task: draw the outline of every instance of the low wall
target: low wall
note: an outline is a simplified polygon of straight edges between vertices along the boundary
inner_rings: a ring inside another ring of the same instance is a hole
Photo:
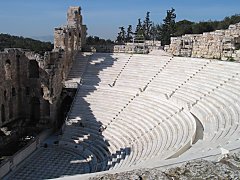
[[[171,44],[164,47],[164,50],[176,56],[192,57],[217,59],[226,60],[233,60],[240,61],[240,23],[235,24],[229,26],[228,30],[217,30],[213,32],[209,32],[201,34],[190,34],[184,35],[180,37],[171,37]]]
[[[84,46],[83,51],[95,52],[112,53],[133,53],[146,54],[152,50],[164,49],[163,48],[161,45],[161,41],[146,41],[143,43],[127,43],[120,45],[113,45],[115,44],[109,45],[88,45]]]
[[[3,177],[12,170],[19,164],[24,160],[39,147],[42,142],[52,133],[52,130],[50,129],[43,132],[38,136],[34,139],[27,144],[29,145],[27,145],[12,156],[5,160],[0,164],[0,179]]]

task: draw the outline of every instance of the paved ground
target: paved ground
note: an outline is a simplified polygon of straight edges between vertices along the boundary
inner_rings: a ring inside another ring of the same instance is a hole
[[[28,180],[46,179],[62,177],[66,175],[73,175],[80,174],[82,173],[90,170],[88,164],[85,159],[78,154],[74,152],[69,151],[62,148],[53,148],[50,147],[46,148],[41,148],[29,157],[23,164],[20,168],[13,172],[8,175],[5,179],[18,180],[25,180],[30,179]]]

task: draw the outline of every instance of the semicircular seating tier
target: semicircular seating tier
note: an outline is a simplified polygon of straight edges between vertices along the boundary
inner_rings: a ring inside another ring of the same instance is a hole
[[[83,167],[79,173],[90,173],[109,170],[117,171],[121,169],[158,166],[184,162],[188,160],[207,157],[220,154],[222,150],[232,151],[240,148],[240,63],[224,62],[215,60],[151,55],[95,53],[89,58],[71,108],[62,130],[58,148],[74,152],[74,157],[79,155],[78,165]]]
[[[155,159],[162,160],[184,158],[189,156],[198,157],[204,157],[206,153],[221,147],[228,149],[235,148],[239,134],[239,113],[240,73],[239,64],[212,60],[176,57],[149,55],[111,54],[93,54],[90,60],[77,94],[62,135],[61,144],[66,147],[76,147],[82,151],[86,149],[91,150],[97,162],[92,172],[136,166]]]

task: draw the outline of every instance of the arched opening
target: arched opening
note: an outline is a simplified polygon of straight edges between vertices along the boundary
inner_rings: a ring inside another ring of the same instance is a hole
[[[30,108],[31,106],[30,111],[30,119],[32,124],[34,124],[38,122],[39,122],[40,118],[40,102],[39,98],[35,97],[32,97],[30,101]]]
[[[71,96],[67,95],[63,100],[59,109],[58,117],[57,126],[58,128],[62,128],[61,127],[64,122],[68,112],[69,112],[73,99]]]
[[[16,55],[17,65],[17,69],[21,68],[20,67],[20,55]]]
[[[30,60],[28,65],[29,77],[30,78],[39,78],[39,67],[37,61],[34,60]]]
[[[5,89],[4,94],[4,99],[6,102],[7,98],[7,93]]]
[[[2,123],[6,121],[5,112],[5,108],[3,104],[1,106],[1,117]]]
[[[50,105],[49,101],[45,100],[43,102],[43,112],[44,116],[50,116]]]
[[[13,104],[11,100],[9,102],[9,118],[10,120],[13,116]]]
[[[26,87],[26,91],[25,92],[28,97],[30,94],[30,88],[28,87]]]
[[[5,79],[7,80],[11,80],[12,78],[11,67],[11,63],[9,59],[8,58],[5,62],[5,67],[4,65],[5,73]]]
[[[16,90],[13,86],[12,91],[12,95],[13,97],[16,96]]]
[[[44,96],[44,90],[45,89],[41,88],[41,96]]]

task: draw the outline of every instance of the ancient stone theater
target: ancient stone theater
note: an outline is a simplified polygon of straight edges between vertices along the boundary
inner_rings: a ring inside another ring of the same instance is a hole
[[[0,53],[0,120],[1,132],[0,141],[1,147],[24,132],[36,132],[35,136],[21,149],[14,154],[1,161],[0,177],[4,179],[52,179],[56,178],[65,179],[86,179],[98,176],[142,169],[151,169],[156,168],[165,169],[180,166],[189,161],[198,162],[194,166],[202,166],[199,160],[220,161],[224,163],[223,167],[239,171],[239,160],[226,158],[240,150],[240,52],[239,48],[240,38],[240,24],[231,25],[228,30],[220,30],[210,33],[172,38],[170,45],[163,48],[149,48],[149,54],[139,54],[132,52],[113,52],[120,49],[116,46],[110,53],[90,52],[82,52],[86,39],[87,27],[82,23],[81,7],[69,7],[67,14],[67,25],[54,29],[54,49],[50,52],[45,52],[44,56],[20,49],[7,49]],[[71,101],[67,113],[63,114],[67,101]],[[132,179],[141,179],[132,175]],[[234,62],[226,61],[235,58]],[[192,172],[190,167],[188,173]]]

